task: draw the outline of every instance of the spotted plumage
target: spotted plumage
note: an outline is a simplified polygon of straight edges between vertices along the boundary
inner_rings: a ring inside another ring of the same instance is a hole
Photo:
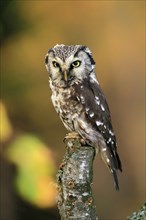
[[[116,189],[119,189],[117,174],[117,170],[122,171],[121,163],[119,157],[117,153],[117,149],[116,138],[112,126],[109,108],[107,102],[98,82],[94,71],[95,65],[94,59],[92,57],[91,51],[87,47],[79,45],[71,46],[57,45],[50,49],[47,54],[45,59],[46,67],[49,73],[49,81],[50,87],[52,91],[52,96],[51,96],[53,104],[63,123],[68,131],[74,131],[78,133],[88,144],[96,148],[96,151],[100,153],[103,160],[105,162],[113,176]]]

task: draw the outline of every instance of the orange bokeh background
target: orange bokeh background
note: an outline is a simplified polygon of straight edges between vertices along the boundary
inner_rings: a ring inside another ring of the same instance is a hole
[[[119,173],[120,191],[116,192],[114,189],[112,177],[105,166],[98,157],[94,161],[94,180],[93,191],[99,219],[110,220],[122,220],[135,211],[139,209],[144,202],[145,196],[145,1],[39,1],[35,1],[12,1],[7,4],[3,11],[3,17],[5,18],[1,24],[1,34],[2,38],[1,51],[1,73],[2,101],[6,107],[9,119],[16,137],[21,133],[29,133],[35,135],[48,145],[48,147],[54,155],[54,160],[56,167],[61,163],[65,150],[63,139],[67,132],[62,124],[53,107],[50,99],[51,93],[49,89],[47,72],[44,63],[44,57],[48,50],[56,44],[80,44],[88,46],[92,51],[96,64],[96,75],[107,98],[111,112],[112,120],[118,143],[118,150],[123,166],[123,173]],[[18,27],[15,32],[10,27],[16,27],[12,24],[18,21],[18,17],[10,16],[12,12],[19,15],[19,22]],[[8,22],[8,29],[5,33],[5,25],[8,19],[13,20]],[[2,154],[6,150],[3,146]]]

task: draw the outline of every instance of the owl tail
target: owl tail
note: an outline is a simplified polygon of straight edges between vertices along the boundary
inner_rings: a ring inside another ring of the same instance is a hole
[[[118,181],[117,172],[119,169],[122,173],[122,169],[121,162],[117,153],[115,150],[111,150],[110,148],[106,146],[106,147],[100,149],[101,158],[102,158],[106,165],[109,169],[113,176],[114,180],[115,189],[118,190],[119,190],[119,185]]]

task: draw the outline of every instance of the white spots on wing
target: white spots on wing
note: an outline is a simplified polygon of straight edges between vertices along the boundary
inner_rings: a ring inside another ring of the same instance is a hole
[[[80,95],[80,99],[82,104],[86,103],[85,102],[85,97],[82,95]]]
[[[95,96],[95,100],[98,105],[100,105],[100,101],[98,96]]]
[[[111,141],[111,137],[110,137],[107,142],[109,144]]]
[[[80,88],[83,89],[83,85],[81,85]]]
[[[89,111],[89,107],[88,108],[87,106],[85,110],[87,114]]]
[[[96,121],[96,125],[99,126],[104,124],[100,121]]]
[[[105,111],[105,109],[103,105],[101,103],[101,107],[102,111]]]
[[[100,105],[101,109],[103,111],[105,111],[105,107],[101,104],[101,106],[100,104],[100,100],[98,96],[95,96],[95,100],[97,104]]]
[[[100,105],[100,101],[96,100],[96,102],[99,106]]]
[[[89,115],[91,118],[94,116],[94,112],[90,112]]]
[[[114,133],[110,130],[109,131],[109,135],[110,133],[113,137],[114,135]]]
[[[107,128],[105,124],[104,126],[105,130]]]

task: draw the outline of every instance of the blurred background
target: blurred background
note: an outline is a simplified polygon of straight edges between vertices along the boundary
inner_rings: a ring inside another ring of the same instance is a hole
[[[56,205],[55,175],[65,152],[64,137],[67,132],[62,124],[53,107],[50,98],[51,94],[48,84],[48,75],[44,63],[44,57],[48,50],[56,44],[78,44],[87,45],[92,51],[96,64],[96,71],[97,77],[106,96],[110,107],[112,120],[118,143],[118,150],[123,166],[123,173],[119,173],[120,191],[115,191],[112,177],[99,157],[94,160],[94,179],[93,190],[99,218],[105,220],[123,220],[133,212],[139,209],[144,202],[145,196],[145,102],[145,1],[48,1],[14,1],[2,0],[0,11],[1,18],[0,25],[1,49],[1,99],[0,103],[1,113],[1,134],[0,138],[1,144],[0,150],[1,168],[0,186],[1,190],[1,220],[55,220],[60,219]]]

